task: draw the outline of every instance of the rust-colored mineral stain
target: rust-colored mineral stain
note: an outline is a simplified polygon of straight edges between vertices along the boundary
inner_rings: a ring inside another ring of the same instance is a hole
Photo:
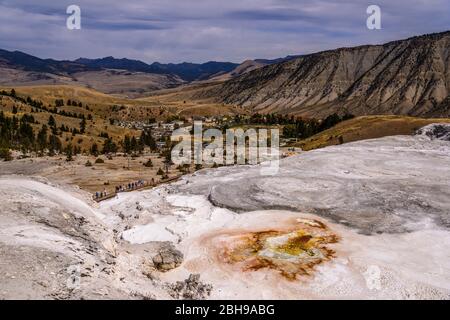
[[[289,280],[295,280],[300,276],[310,275],[315,266],[334,257],[335,252],[326,245],[338,242],[338,237],[330,231],[326,225],[319,221],[303,219],[297,221],[294,228],[286,230],[273,230],[252,232],[233,236],[231,240],[222,250],[222,256],[226,263],[239,265],[245,271],[254,271],[266,268],[278,271],[283,276]]]

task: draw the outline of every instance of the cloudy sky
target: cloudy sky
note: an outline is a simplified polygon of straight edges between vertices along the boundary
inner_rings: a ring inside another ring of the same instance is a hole
[[[133,58],[149,62],[205,62],[210,60],[239,62],[251,58],[274,58],[294,54],[310,53],[326,49],[363,44],[376,44],[420,34],[450,30],[450,0],[244,0],[69,0],[0,0],[0,48],[8,50],[20,50],[43,58],[70,59],[81,57],[94,58],[108,56]],[[380,6],[382,13],[382,30],[368,30],[366,26],[367,7],[372,4]],[[66,25],[66,9],[73,3],[81,8],[82,30],[67,30]]]

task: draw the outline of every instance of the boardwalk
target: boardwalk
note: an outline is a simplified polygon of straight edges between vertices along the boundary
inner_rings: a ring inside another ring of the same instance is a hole
[[[132,188],[123,189],[123,191],[110,193],[105,196],[96,197],[94,193],[93,197],[93,200],[99,203],[100,202],[110,199],[115,198],[118,193],[122,193],[135,191],[153,188],[157,186],[175,181],[179,179],[183,175],[179,175],[168,179],[162,180],[158,183],[152,183],[146,182],[143,184],[139,186]]]

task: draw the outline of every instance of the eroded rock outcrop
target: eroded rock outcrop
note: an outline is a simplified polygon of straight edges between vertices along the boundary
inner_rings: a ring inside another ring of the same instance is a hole
[[[370,45],[332,50],[305,55],[293,60],[264,67],[242,75],[212,89],[210,95],[219,101],[242,106],[258,112],[287,112],[305,116],[324,117],[335,112],[349,112],[356,115],[383,114],[392,114],[421,116],[446,116],[450,115],[449,102],[450,91],[449,82],[449,60],[450,32],[435,33],[379,45]]]
[[[194,300],[198,300],[207,298],[211,293],[212,287],[213,286],[209,284],[205,284],[200,281],[200,274],[191,274],[187,279],[183,281],[179,281],[174,284],[169,285],[169,294],[175,299]]]
[[[428,137],[433,140],[436,139],[446,141],[450,141],[450,124],[446,124],[444,123],[442,124],[432,124],[420,129],[415,133],[418,135],[424,135]]]
[[[180,251],[175,248],[171,245],[164,245],[159,251],[152,259],[154,265],[157,270],[164,272],[171,270],[178,267],[182,264],[183,260],[183,255]]]

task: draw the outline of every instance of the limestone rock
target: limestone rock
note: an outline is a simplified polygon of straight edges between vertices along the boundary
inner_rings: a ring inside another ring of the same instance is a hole
[[[450,124],[442,123],[435,123],[437,124],[432,124],[424,127],[420,129],[415,133],[418,135],[424,135],[428,137],[432,140],[436,139],[446,141],[450,141]]]
[[[157,270],[164,272],[171,270],[180,266],[183,261],[183,254],[172,246],[166,246],[160,249],[158,253],[152,259],[154,265]]]
[[[169,294],[175,299],[194,300],[198,300],[207,298],[211,293],[212,289],[212,285],[208,284],[205,284],[200,281],[200,274],[191,274],[187,279],[183,281],[179,281],[174,284],[169,285]]]

